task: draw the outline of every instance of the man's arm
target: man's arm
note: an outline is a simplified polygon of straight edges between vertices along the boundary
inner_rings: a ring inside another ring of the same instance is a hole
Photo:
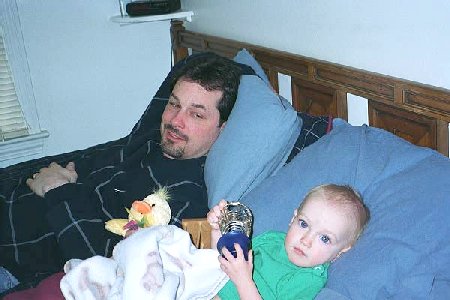
[[[101,203],[96,196],[95,189],[89,186],[81,184],[71,184],[69,183],[49,191],[45,196],[48,207],[48,211],[46,215],[47,222],[54,233],[58,243],[59,248],[64,259],[78,258],[83,259],[96,255],[109,256],[111,253],[114,245],[121,240],[121,236],[115,235],[106,231],[104,227],[105,222],[108,218],[102,210]],[[117,217],[120,212],[109,209],[109,212],[114,213]],[[126,212],[123,208],[122,217],[125,217]]]

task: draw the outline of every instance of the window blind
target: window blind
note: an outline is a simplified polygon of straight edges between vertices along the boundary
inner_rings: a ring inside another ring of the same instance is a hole
[[[23,114],[21,106],[17,97],[13,78],[10,66],[9,65],[8,58],[2,32],[0,28],[0,142],[10,140],[15,138],[29,135],[28,127]]]

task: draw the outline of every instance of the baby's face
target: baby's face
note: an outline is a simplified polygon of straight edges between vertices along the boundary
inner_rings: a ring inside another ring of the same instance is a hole
[[[355,230],[355,225],[349,220],[343,210],[338,207],[329,204],[317,195],[311,195],[311,197],[305,204],[300,212],[295,211],[285,241],[285,247],[290,261],[294,264],[303,267],[311,267],[332,261],[342,253],[350,249]]]

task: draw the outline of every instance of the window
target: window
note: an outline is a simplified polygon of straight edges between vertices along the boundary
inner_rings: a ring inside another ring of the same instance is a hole
[[[16,0],[0,0],[0,34],[1,38],[0,53],[0,168],[16,163],[39,157],[42,153],[45,138],[49,136],[48,132],[41,130],[38,117],[25,46],[22,34],[20,21],[17,4]]]
[[[15,90],[15,86],[8,60],[6,49],[3,37],[3,31],[0,29],[0,143],[18,137],[28,136],[29,134],[28,128]]]

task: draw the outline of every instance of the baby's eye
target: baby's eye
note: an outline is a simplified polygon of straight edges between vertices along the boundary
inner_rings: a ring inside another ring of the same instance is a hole
[[[300,227],[305,228],[309,227],[308,226],[307,222],[302,219],[299,219],[299,223],[298,221]]]
[[[324,235],[323,234],[320,238],[323,243],[326,244],[330,243],[330,238],[328,236]]]

